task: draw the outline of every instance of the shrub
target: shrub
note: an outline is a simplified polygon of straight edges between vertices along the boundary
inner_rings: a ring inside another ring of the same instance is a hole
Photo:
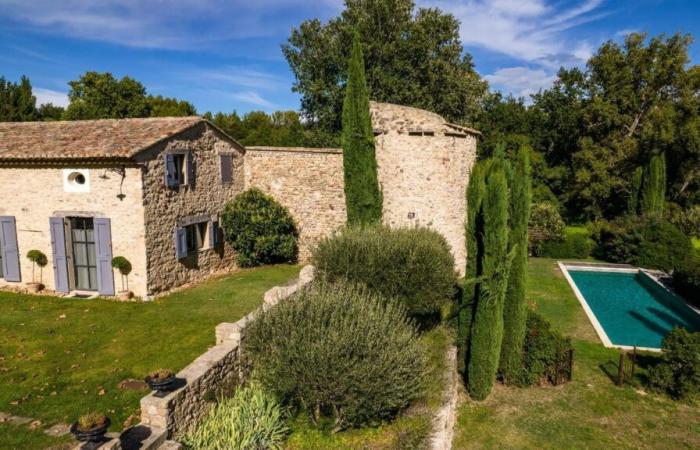
[[[689,301],[700,307],[700,299],[698,295],[700,292],[700,256],[694,254],[687,257],[680,265],[676,267],[673,273],[673,282],[675,289]]]
[[[117,256],[112,259],[111,263],[112,267],[118,270],[122,278],[122,291],[128,290],[128,276],[132,270],[132,266],[130,262],[125,257],[121,256]],[[125,278],[126,280],[126,286],[125,283]]]
[[[569,259],[585,259],[590,257],[595,247],[596,243],[591,237],[590,231],[585,228],[579,227],[565,227],[564,240],[551,241],[547,241],[542,244],[539,256],[554,258]]]
[[[532,206],[529,224],[529,241],[530,253],[535,256],[540,256],[543,244],[548,241],[560,241],[564,239],[565,224],[556,206],[550,203],[539,203]]]
[[[454,260],[448,244],[442,235],[426,228],[406,228],[392,229],[382,226],[363,226],[348,228],[339,233],[321,240],[315,249],[313,255],[313,262],[321,276],[331,281],[342,279],[366,285],[369,289],[385,298],[396,298],[406,306],[410,315],[417,317],[434,313],[449,299],[454,296],[457,281],[454,266]]]
[[[667,215],[669,220],[681,230],[685,234],[691,236],[700,236],[700,205],[695,205],[687,208],[683,208],[678,205],[673,203],[668,203],[668,211]]]
[[[284,413],[276,399],[270,394],[258,387],[253,386],[238,389],[231,398],[220,400],[212,409],[202,422],[183,438],[183,444],[188,448],[196,450],[218,450],[223,449],[238,450],[261,449],[281,449],[287,434],[288,430],[284,422]]]
[[[296,260],[298,249],[297,244],[298,232],[293,219],[287,210],[271,197],[256,189],[251,189],[238,195],[233,202],[227,203],[222,216],[222,223],[226,239],[232,246],[235,251],[238,264],[243,267],[249,267],[258,265],[291,262]]]
[[[26,256],[29,261],[33,263],[32,270],[32,282],[34,282],[35,278],[34,270],[35,266],[39,266],[40,270],[40,284],[43,276],[43,268],[48,264],[48,260],[45,254],[39,250],[30,250]]]
[[[595,256],[601,259],[617,263],[627,263],[647,268],[664,270],[670,272],[684,260],[691,251],[690,239],[671,223],[665,220],[647,216],[643,217],[623,217],[608,223],[601,228],[599,241],[596,249]]]
[[[246,330],[242,352],[255,370],[253,377],[281,398],[306,410],[317,424],[321,416],[333,417],[337,429],[391,418],[424,390],[427,357],[419,343],[414,325],[407,319],[405,308],[397,301],[383,299],[361,286],[344,282],[332,284],[320,281],[258,316]]]
[[[691,333],[681,328],[675,328],[663,339],[661,362],[649,370],[649,384],[654,388],[667,393],[673,397],[679,399],[691,398],[700,393],[700,332]]]
[[[571,347],[570,339],[564,337],[552,329],[550,323],[533,311],[528,311],[527,329],[523,352],[523,365],[519,382],[523,386],[529,386],[544,381],[553,382],[556,375],[557,362]]]
[[[78,424],[77,429],[82,432],[86,432],[101,427],[105,426],[107,422],[107,418],[104,414],[96,412],[91,412],[87,414],[82,416],[78,420]]]

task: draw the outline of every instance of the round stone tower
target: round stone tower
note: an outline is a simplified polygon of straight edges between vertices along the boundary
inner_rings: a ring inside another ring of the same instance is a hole
[[[370,108],[375,137],[376,156],[378,165],[378,176],[383,196],[383,221],[390,226],[427,226],[443,234],[451,247],[459,273],[464,275],[466,259],[465,237],[466,207],[465,195],[472,167],[476,159],[476,150],[478,131],[449,123],[437,114],[415,108],[383,103],[371,102]]]

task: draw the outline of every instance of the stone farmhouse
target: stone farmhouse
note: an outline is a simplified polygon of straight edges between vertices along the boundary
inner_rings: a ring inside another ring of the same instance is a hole
[[[24,257],[30,249],[40,250],[48,256],[49,264],[40,276],[47,289],[70,295],[114,295],[121,287],[118,274],[110,267],[113,256],[125,256],[134,267],[128,279],[130,290],[143,299],[235,268],[235,258],[218,224],[224,205],[242,191],[254,186],[270,194],[289,209],[300,229],[300,259],[307,259],[314,241],[342,227],[346,220],[341,149],[314,148],[244,147],[201,117],[56,122],[0,123],[0,280],[0,286],[20,287],[32,281],[32,263]],[[380,182],[384,198],[384,221],[391,226],[427,225],[442,233],[453,249],[460,272],[464,270],[465,189],[476,154],[477,131],[448,123],[436,114],[413,108],[372,102],[371,106]]]

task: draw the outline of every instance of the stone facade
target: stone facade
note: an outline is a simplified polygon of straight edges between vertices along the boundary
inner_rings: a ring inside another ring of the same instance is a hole
[[[337,149],[278,148],[273,147],[247,147],[245,159],[245,172],[246,188],[255,187],[271,195],[289,210],[296,222],[300,232],[299,247],[299,256],[301,261],[306,261],[315,242],[344,225],[347,219],[345,204],[342,151]]]
[[[46,167],[0,167],[0,192],[6,193],[0,203],[0,215],[15,216],[22,283],[8,283],[0,278],[0,284],[19,286],[32,280],[32,263],[26,259],[27,251],[37,249],[47,255],[49,262],[42,272],[42,281],[50,291],[55,288],[54,277],[49,217],[101,217],[111,219],[112,250],[113,256],[125,256],[132,264],[132,271],[128,279],[130,289],[142,295],[146,293],[147,275],[145,243],[144,213],[141,168],[128,166],[124,171],[124,177],[111,166],[69,165],[57,164]],[[89,178],[90,192],[67,192],[64,188],[64,169],[79,169]],[[121,289],[120,275],[115,272],[114,276],[116,291]],[[37,268],[35,281],[39,281],[39,272]]]
[[[379,182],[383,195],[383,221],[390,226],[428,226],[444,235],[452,249],[458,271],[464,275],[466,261],[466,252],[464,230],[466,219],[466,190],[473,165],[476,159],[477,131],[447,123],[439,115],[415,108],[372,102],[370,106],[374,131]]]
[[[234,251],[224,242],[217,248],[210,248],[207,242],[202,249],[180,260],[176,256],[174,246],[174,231],[187,217],[216,217],[223,211],[224,205],[244,190],[244,150],[209,125],[203,123],[139,155],[143,168],[143,201],[145,217],[145,249],[148,271],[147,294],[156,294],[184,284],[199,281],[214,273],[235,269]],[[169,152],[190,152],[194,155],[195,175],[194,183],[174,189],[164,186],[165,168],[162,155]],[[219,153],[233,156],[233,178],[231,183],[221,183]]]

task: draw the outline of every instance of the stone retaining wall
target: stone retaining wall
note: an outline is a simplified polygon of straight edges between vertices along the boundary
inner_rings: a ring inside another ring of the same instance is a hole
[[[177,378],[184,385],[162,397],[152,394],[141,399],[141,427],[147,427],[158,430],[164,430],[167,438],[179,438],[192,426],[201,420],[207,413],[211,405],[211,395],[243,379],[246,372],[240,361],[239,354],[242,332],[247,324],[260,312],[259,308],[236,322],[219,324],[216,328],[216,345],[201,355],[177,374]],[[275,287],[266,292],[261,309],[266,309],[273,306],[283,299],[288,297],[313,279],[313,266],[306,266],[302,270],[297,281],[292,285]]]

